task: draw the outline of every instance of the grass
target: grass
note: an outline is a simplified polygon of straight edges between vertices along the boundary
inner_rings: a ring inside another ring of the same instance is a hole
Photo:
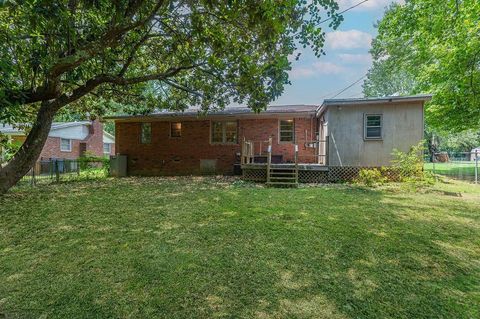
[[[433,163],[424,163],[424,169],[431,172],[435,172],[437,174],[460,178],[463,179],[474,179],[475,175],[475,162],[459,162],[437,163],[433,164]]]
[[[20,187],[0,199],[0,310],[6,317],[79,318],[105,317],[164,318],[480,318],[480,187],[460,182],[443,183],[421,192],[405,192],[394,186],[374,189],[337,185],[291,189],[275,189],[215,179],[189,178],[129,178],[78,182],[34,188]]]

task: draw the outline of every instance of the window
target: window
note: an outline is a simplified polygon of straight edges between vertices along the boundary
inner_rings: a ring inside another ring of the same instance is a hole
[[[172,122],[171,125],[170,137],[181,137],[182,125],[182,123],[180,122]]]
[[[382,115],[376,114],[372,115],[365,115],[365,123],[364,134],[365,139],[381,139],[382,137]]]
[[[67,139],[61,138],[60,150],[64,152],[71,152],[72,150],[72,144],[70,139]]]
[[[111,144],[109,143],[103,143],[103,150],[104,154],[110,154],[111,152]]]
[[[150,144],[151,142],[151,123],[142,123],[141,126],[141,131],[140,142],[143,144]]]
[[[292,119],[288,120],[280,120],[279,123],[279,141],[282,142],[294,142],[294,121],[295,120]]]
[[[224,122],[216,121],[212,121],[211,128],[211,143],[216,143],[237,144],[237,121],[222,121]]]

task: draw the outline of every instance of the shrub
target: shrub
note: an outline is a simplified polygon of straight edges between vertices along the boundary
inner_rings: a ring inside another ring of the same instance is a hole
[[[384,184],[386,181],[386,177],[384,177],[381,171],[375,168],[371,169],[361,169],[358,176],[355,180],[354,182],[358,184],[363,185],[370,187]]]
[[[91,169],[98,169],[100,168],[107,172],[109,171],[110,162],[109,158],[105,157],[100,157],[89,151],[86,151],[82,156],[78,158],[78,163],[81,171],[83,171]]]
[[[1,137],[0,142],[0,163],[3,161],[8,162],[15,154],[20,148],[22,144],[21,142],[17,141],[11,141],[6,138]]]
[[[415,189],[424,186],[434,184],[434,177],[429,173],[424,171],[423,166],[423,153],[425,149],[423,140],[420,143],[414,146],[406,153],[395,149],[392,154],[394,158],[392,161],[393,167],[398,173],[400,182],[410,184]]]

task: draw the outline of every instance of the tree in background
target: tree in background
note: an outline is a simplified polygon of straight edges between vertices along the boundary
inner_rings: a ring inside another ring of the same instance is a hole
[[[435,96],[428,105],[426,112],[427,122],[432,128],[443,131],[458,132],[468,129],[480,130],[480,0],[407,0],[404,5],[395,4],[391,5],[378,25],[378,36],[373,40],[371,52],[375,64],[370,71],[364,85],[364,91],[367,96],[386,95],[397,93],[431,93]]]
[[[38,157],[45,142],[54,117],[63,109],[81,113],[101,114],[112,107],[111,101],[125,105],[134,113],[148,113],[155,109],[183,109],[190,105],[198,105],[204,110],[224,107],[230,103],[244,103],[255,111],[263,110],[268,103],[280,95],[288,81],[289,57],[298,45],[311,47],[318,57],[322,54],[325,35],[319,26],[323,19],[329,18],[330,27],[336,28],[343,18],[337,14],[338,6],[334,0],[299,1],[295,0],[244,0],[72,0],[54,1],[40,0],[36,1],[0,1],[0,122],[31,122],[32,126],[25,142],[8,164],[0,169],[0,193],[4,193],[26,173]],[[96,103],[103,98],[107,103]]]
[[[373,65],[367,74],[367,77],[362,86],[365,97],[379,97],[384,96],[407,95],[411,94],[414,90],[415,84],[413,79],[410,74],[402,70],[398,70],[391,59],[374,61]]]

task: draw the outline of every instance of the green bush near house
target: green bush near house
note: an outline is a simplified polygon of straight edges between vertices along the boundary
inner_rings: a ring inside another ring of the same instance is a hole
[[[379,169],[375,168],[371,169],[361,169],[358,176],[354,181],[355,183],[369,187],[371,187],[381,185],[388,181],[387,179],[382,173]]]
[[[80,171],[87,172],[90,170],[96,171],[98,170],[102,170],[106,172],[108,175],[110,164],[110,159],[107,157],[100,157],[89,151],[86,151],[82,156],[78,158],[78,162],[80,167]]]

